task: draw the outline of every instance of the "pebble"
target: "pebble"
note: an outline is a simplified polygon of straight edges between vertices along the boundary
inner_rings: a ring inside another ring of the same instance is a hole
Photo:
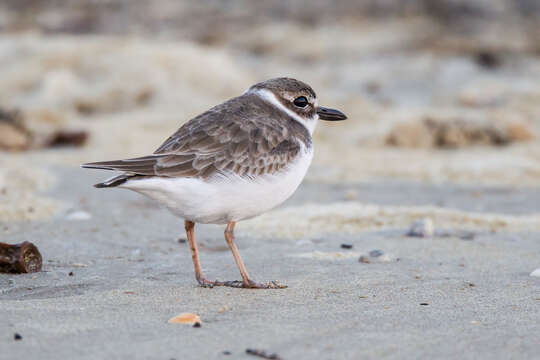
[[[540,277],[540,268],[538,268],[536,269],[530,273],[530,276],[536,277]]]
[[[428,218],[425,218],[414,221],[409,230],[406,236],[417,237],[430,237],[434,235],[434,224],[432,219]]]
[[[92,217],[93,216],[89,213],[85,211],[79,210],[80,211],[75,211],[71,212],[66,215],[66,220],[75,221],[81,221],[90,220]]]
[[[498,55],[492,52],[485,51],[481,51],[475,55],[475,62],[480,66],[485,67],[483,68],[493,69],[499,67],[501,64],[501,60]]]
[[[379,250],[373,250],[369,252],[369,256],[374,258],[382,256],[384,253],[383,251]]]
[[[381,250],[376,249],[369,252],[368,254],[362,255],[359,258],[359,262],[364,263],[386,263],[400,260],[394,256],[390,254],[385,253]]]
[[[14,335],[14,339],[15,341],[19,341],[23,339],[21,335],[19,333],[15,333]]]
[[[230,310],[230,307],[227,305],[223,305],[218,311],[218,313],[222,313],[226,312]]]

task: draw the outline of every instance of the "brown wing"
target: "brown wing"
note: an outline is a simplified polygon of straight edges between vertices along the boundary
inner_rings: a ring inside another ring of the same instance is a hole
[[[275,173],[285,167],[300,152],[300,145],[288,121],[269,121],[267,105],[256,96],[246,105],[245,95],[243,101],[235,98],[204,113],[186,123],[160,146],[153,155],[131,159],[84,164],[84,167],[98,168],[123,171],[135,174],[172,177],[195,177],[206,178],[219,174],[235,173],[240,175],[253,177],[258,175]]]

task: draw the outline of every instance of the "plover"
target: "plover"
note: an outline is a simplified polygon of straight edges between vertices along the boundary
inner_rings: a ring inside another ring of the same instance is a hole
[[[202,287],[225,286],[252,288],[278,288],[285,287],[275,282],[257,283],[251,280],[240,256],[234,240],[234,230],[237,222],[257,216],[279,205],[293,194],[303,179],[312,160],[313,154],[312,135],[318,119],[334,121],[347,119],[340,111],[319,106],[316,95],[312,88],[303,82],[290,78],[275,78],[253,85],[241,95],[216,106],[185,123],[151,155],[131,159],[86,163],[82,167],[121,171],[122,173],[93,186],[100,188],[116,187],[130,189],[156,200],[185,221],[185,228],[192,255],[196,279]],[[233,255],[242,277],[241,281],[209,281],[203,275],[194,234],[195,223],[212,224],[226,224],[225,239]]]

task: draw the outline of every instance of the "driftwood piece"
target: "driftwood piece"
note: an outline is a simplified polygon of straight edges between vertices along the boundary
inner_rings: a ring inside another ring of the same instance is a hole
[[[34,244],[26,241],[18,244],[12,244],[0,243],[0,273],[32,273],[41,271],[42,267],[42,257],[38,249]]]

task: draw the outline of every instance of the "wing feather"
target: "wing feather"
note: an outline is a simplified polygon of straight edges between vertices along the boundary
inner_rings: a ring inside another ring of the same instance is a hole
[[[257,96],[248,94],[230,100],[190,120],[160,146],[153,155],[130,159],[83,164],[83,167],[117,170],[139,175],[178,177],[197,177],[205,179],[215,175],[230,172],[243,176],[260,176],[264,174],[271,174],[281,170],[298,154],[301,148],[299,139],[309,146],[312,139],[305,128],[282,112],[278,121],[268,119],[268,115],[276,110]],[[296,133],[290,131],[291,126],[295,127]],[[245,106],[246,100],[250,106]]]

